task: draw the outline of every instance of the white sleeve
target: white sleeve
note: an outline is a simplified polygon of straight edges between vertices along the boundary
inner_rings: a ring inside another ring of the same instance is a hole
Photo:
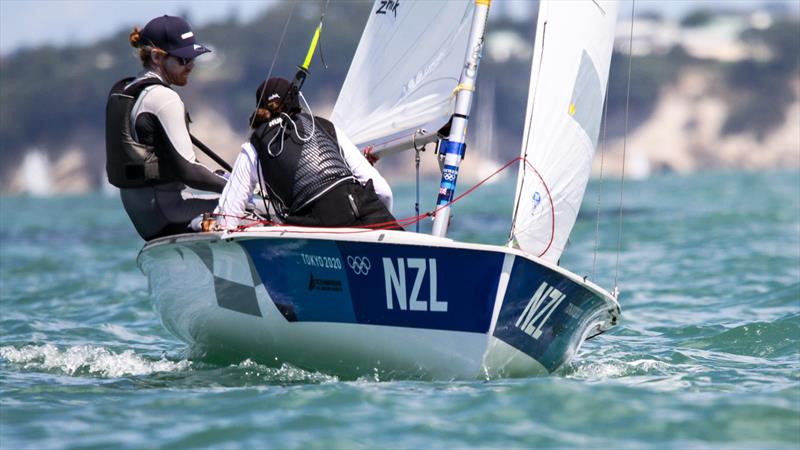
[[[149,95],[158,107],[153,112],[157,117],[163,127],[166,134],[176,151],[185,159],[191,163],[196,163],[196,157],[189,133],[186,124],[186,117],[185,106],[177,93],[170,89],[160,86],[155,86]]]
[[[334,125],[338,142],[342,149],[345,159],[353,174],[359,182],[364,183],[371,178],[376,193],[381,201],[391,213],[393,204],[393,194],[391,188],[388,183],[377,170],[368,161],[364,156],[341,129]]]
[[[251,143],[247,142],[242,145],[242,149],[235,162],[229,179],[219,199],[218,205],[213,212],[217,215],[217,224],[226,229],[232,229],[239,225],[239,218],[244,216],[247,203],[258,181],[257,166],[257,154]]]
[[[187,126],[185,108],[178,94],[171,89],[161,85],[148,86],[140,95],[132,114],[132,122],[135,131],[136,118],[145,113],[153,114],[161,125],[171,148],[178,155],[169,155],[175,159],[175,169],[180,180],[189,186],[197,189],[216,192],[221,192],[225,184],[225,180],[206,166],[198,162]]]

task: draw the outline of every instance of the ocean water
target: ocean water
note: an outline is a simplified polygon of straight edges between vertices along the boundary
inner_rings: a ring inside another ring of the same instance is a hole
[[[562,265],[611,289],[616,284],[621,289],[622,323],[613,331],[586,343],[573,361],[553,376],[460,382],[368,379],[345,380],[292,367],[269,368],[247,360],[226,366],[187,357],[186,347],[163,329],[149,302],[146,280],[134,263],[141,244],[116,197],[0,198],[0,448],[467,448],[587,447],[592,448],[800,448],[800,172],[715,173],[624,182],[622,236],[619,240],[619,182],[591,183]],[[514,183],[508,179],[481,187],[455,205],[451,237],[475,242],[502,243],[507,235]],[[414,185],[395,187],[397,217],[413,214]],[[432,208],[436,182],[423,186],[422,210]],[[461,181],[460,193],[471,185]]]

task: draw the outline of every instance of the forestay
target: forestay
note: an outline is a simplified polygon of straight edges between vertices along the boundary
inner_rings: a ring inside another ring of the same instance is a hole
[[[379,144],[394,140],[411,140],[417,130],[423,128],[433,133],[446,124],[452,114],[455,91],[464,62],[475,0],[421,1],[406,0],[398,2],[376,0],[332,114],[332,121],[342,128],[359,147]]]
[[[511,239],[515,246],[554,263],[559,259],[576,219],[590,174],[591,164],[597,144],[611,58],[618,5],[616,1],[581,0],[570,2],[542,0],[540,4],[521,154],[531,164],[521,163],[518,179]]]

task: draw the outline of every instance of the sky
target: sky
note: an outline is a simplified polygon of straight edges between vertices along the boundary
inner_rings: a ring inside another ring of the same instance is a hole
[[[188,12],[191,23],[195,27],[234,15],[243,21],[256,16],[278,0],[59,0],[0,0],[0,55],[7,55],[21,48],[44,45],[85,44],[108,36],[122,29],[131,29],[135,26],[143,26],[152,18],[162,14],[181,15]],[[695,9],[729,7],[741,9],[750,9],[776,0],[636,0],[636,11],[657,10],[667,16],[678,18]],[[491,8],[519,14],[532,9],[530,0],[494,0]],[[619,11],[630,11],[630,2],[624,0]],[[800,0],[777,0],[783,2],[800,3]],[[297,0],[321,2],[320,0]]]
[[[259,14],[273,2],[261,0],[137,0],[0,0],[0,54],[6,55],[21,48],[49,44],[86,44],[113,34],[121,29],[131,29],[135,26],[143,27],[150,19],[163,14],[182,15],[187,11],[193,27],[229,17],[232,13],[244,20]]]

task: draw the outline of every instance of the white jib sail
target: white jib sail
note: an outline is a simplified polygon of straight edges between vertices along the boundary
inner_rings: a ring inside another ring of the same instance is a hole
[[[511,240],[515,246],[552,262],[559,261],[581,205],[598,139],[613,44],[618,5],[616,1],[586,0],[557,1],[541,0],[540,5],[521,154],[527,161],[521,162],[518,178]]]
[[[355,144],[362,148],[395,139],[410,139],[417,129],[424,128],[430,133],[435,132],[448,121],[452,113],[455,98],[453,93],[458,84],[464,61],[474,7],[474,0],[428,0],[391,2],[376,0],[344,83],[332,113],[331,120],[344,130]]]

